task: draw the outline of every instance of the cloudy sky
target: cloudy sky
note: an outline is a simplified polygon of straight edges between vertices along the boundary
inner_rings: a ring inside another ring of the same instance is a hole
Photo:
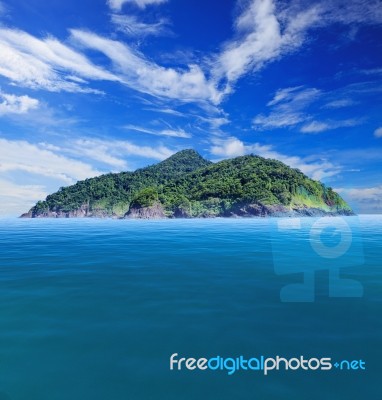
[[[209,159],[218,160],[250,153],[278,159],[335,188],[359,212],[382,212],[382,2],[378,0],[244,0],[65,0],[0,0],[0,215],[18,215],[51,192],[82,179],[113,171],[133,170],[159,161],[182,149],[193,148]]]

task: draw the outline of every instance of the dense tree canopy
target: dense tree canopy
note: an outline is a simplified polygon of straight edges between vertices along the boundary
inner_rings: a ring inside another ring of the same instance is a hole
[[[213,163],[204,159],[193,150],[185,150],[177,153],[161,163],[131,172],[108,174],[98,177],[84,180],[48,196],[45,201],[38,202],[30,211],[36,215],[49,211],[68,212],[84,207],[93,212],[101,210],[107,214],[123,216],[132,207],[147,207],[157,202],[162,204],[168,216],[179,215],[197,216],[204,215],[225,215],[231,211],[246,204],[275,205],[279,204],[288,207],[316,207],[326,211],[339,210],[350,210],[341,197],[330,188],[305,176],[301,171],[289,167],[279,161],[250,155]]]

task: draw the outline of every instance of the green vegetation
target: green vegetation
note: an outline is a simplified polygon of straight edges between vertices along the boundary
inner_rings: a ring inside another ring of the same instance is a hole
[[[153,205],[157,200],[158,202],[158,192],[157,188],[153,187],[148,187],[139,191],[134,197],[132,201],[130,206],[136,208],[145,207],[149,207]]]
[[[248,205],[271,206],[282,206],[286,209],[314,208],[327,212],[351,212],[350,208],[342,198],[330,188],[305,176],[301,171],[289,167],[279,161],[250,155],[213,163],[204,159],[193,150],[183,150],[162,162],[133,172],[124,172],[116,174],[109,174],[79,182],[48,196],[45,201],[40,201],[31,209],[30,214],[37,216],[52,212],[69,213],[79,209],[86,210],[86,215],[124,216],[129,209],[134,208],[150,207],[155,203],[161,203],[168,217],[227,216],[236,214]]]

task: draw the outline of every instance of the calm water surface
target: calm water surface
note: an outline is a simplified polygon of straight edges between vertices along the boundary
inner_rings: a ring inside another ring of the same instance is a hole
[[[340,270],[343,277],[357,280],[363,285],[363,297],[335,298],[329,296],[328,273],[324,266],[315,275],[315,301],[307,303],[280,302],[280,291],[286,284],[299,282],[308,264],[317,270],[319,262],[309,243],[309,230],[303,228],[287,235],[275,228],[275,220],[256,219],[236,220],[117,221],[111,220],[0,220],[0,400],[205,400],[277,399],[304,400],[381,399],[382,321],[382,216],[361,216],[359,227],[357,218],[347,218],[361,246],[363,261]],[[364,359],[367,367],[366,371],[292,372],[275,372],[265,376],[259,371],[240,371],[230,376],[224,371],[169,371],[169,357],[173,353],[191,357],[282,356],[331,357],[335,359]],[[283,255],[286,261],[292,255],[296,273],[279,273]]]

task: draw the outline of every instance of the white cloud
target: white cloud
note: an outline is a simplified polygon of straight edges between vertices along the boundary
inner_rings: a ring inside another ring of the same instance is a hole
[[[295,87],[291,87],[280,89],[277,91],[274,97],[267,105],[270,106],[278,106],[281,110],[290,111],[290,110],[294,111],[303,109],[319,98],[321,95],[321,91],[315,88],[305,88],[302,86]]]
[[[271,145],[261,145],[258,143],[248,145],[233,136],[227,139],[213,139],[213,144],[210,149],[211,154],[215,155],[221,158],[230,158],[252,153],[260,156],[266,158],[276,159],[291,167],[300,169],[304,173],[313,179],[318,180],[331,177],[338,174],[342,168],[326,160],[310,158],[310,160],[296,156],[289,156],[275,151]]]
[[[29,185],[23,184],[21,185],[4,179],[0,179],[0,186],[1,190],[0,195],[0,216],[19,216],[23,212],[28,210],[39,200],[45,199],[48,194],[45,187],[40,185]]]
[[[65,150],[77,155],[81,155],[82,157],[87,158],[98,161],[102,163],[110,166],[119,170],[125,170],[128,168],[127,161],[115,155],[110,151],[113,146],[112,142],[108,142],[99,140],[87,139],[78,139],[74,141],[73,146],[76,150],[74,152],[70,147]]]
[[[93,161],[114,167],[116,171],[127,170],[127,163],[126,158],[135,157],[162,160],[170,156],[175,152],[162,145],[153,147],[137,145],[128,141],[118,140],[106,140],[83,138],[58,144],[42,143],[34,144],[19,140],[8,140],[0,137],[0,172],[7,176],[7,179],[0,178],[0,215],[19,215],[29,209],[38,200],[44,199],[48,193],[55,191],[62,185],[69,185],[81,180],[99,175],[104,172],[92,166]],[[75,158],[80,157],[89,162],[79,161]],[[19,184],[21,173],[23,184]],[[37,174],[39,185],[35,184]],[[27,184],[30,179],[33,183]]]
[[[156,96],[164,97],[186,101],[211,101],[217,104],[221,99],[221,94],[216,90],[212,84],[208,82],[201,68],[197,65],[191,65],[185,70],[179,70],[172,68],[164,68],[146,59],[142,54],[138,53],[126,44],[99,36],[93,33],[79,30],[71,30],[72,36],[75,41],[88,48],[102,52],[105,55],[110,59],[122,82],[136,90]]]
[[[301,86],[280,89],[276,92],[272,100],[266,104],[271,110],[268,115],[259,114],[253,118],[253,128],[260,130],[293,127],[299,125],[300,132],[305,133],[318,133],[339,128],[356,126],[361,123],[361,120],[355,119],[318,121],[308,112],[311,105],[319,100],[332,95],[332,93],[326,93],[314,88],[306,88]],[[332,104],[332,108],[337,107],[345,106],[343,101],[341,105],[338,101],[336,104]]]
[[[0,179],[0,184],[2,195],[16,199],[20,199],[24,200],[26,198],[30,199],[31,202],[36,201],[46,197],[47,194],[44,187],[40,185],[22,185],[16,184],[4,179]]]
[[[380,0],[316,0],[314,5],[317,17],[314,22],[313,27],[323,28],[328,25],[333,23],[347,25],[352,32],[361,25],[372,25],[382,23],[382,14]],[[297,1],[281,4],[279,16],[283,21],[293,20],[294,16],[312,6],[312,1],[308,0]],[[354,39],[354,34],[350,34],[349,37],[350,40]]]
[[[271,0],[252,0],[235,22],[237,30],[237,38],[227,43],[220,54],[215,58],[212,73],[213,78],[218,82],[226,81],[225,93],[230,93],[233,85],[242,75],[261,69],[265,64],[293,51],[301,46],[308,28],[315,24],[318,18],[318,12],[316,7],[311,7],[306,10],[297,12],[294,16],[283,21],[282,26],[277,16],[275,3]]]
[[[119,171],[128,169],[128,161],[125,159],[131,156],[135,156],[152,159],[162,160],[172,155],[174,151],[162,145],[152,147],[148,146],[141,146],[125,140],[108,140],[88,138],[80,138],[73,141],[63,143],[59,146],[46,143],[40,143],[39,146],[45,149],[67,155],[80,157],[87,159],[101,162],[103,164],[113,167],[115,171]]]
[[[147,128],[137,126],[133,125],[127,125],[123,128],[125,128],[129,130],[133,130],[138,132],[145,133],[157,136],[164,136],[182,138],[191,138],[191,135],[183,130],[184,129],[171,129],[173,128],[160,130],[159,131]]]
[[[9,114],[24,114],[31,110],[38,108],[39,104],[39,101],[26,95],[20,96],[9,94],[4,93],[0,91],[0,115]]]
[[[119,146],[125,154],[134,155],[147,158],[151,158],[159,160],[163,160],[174,154],[174,151],[169,149],[164,146],[157,146],[153,147],[147,146],[139,146],[127,141],[116,141],[113,145]]]
[[[143,55],[138,53],[126,44],[101,37],[93,33],[80,30],[72,30],[72,37],[83,46],[102,52],[112,61],[117,74],[125,84],[136,90],[156,96],[178,99],[184,101],[209,101],[216,105],[233,90],[233,84],[244,75],[262,68],[265,64],[278,58],[298,48],[303,42],[307,29],[317,22],[319,13],[317,7],[309,7],[288,18],[280,23],[275,5],[272,0],[252,0],[235,22],[237,33],[236,38],[226,43],[220,53],[210,57],[210,61],[205,65],[190,64],[184,69],[164,68],[146,59]],[[142,32],[154,33],[161,25],[147,25],[130,16],[114,15],[115,22],[132,34],[138,33],[138,25],[142,24]],[[114,10],[119,10],[125,1],[116,0],[108,2]],[[155,1],[134,0],[142,6]]]
[[[151,107],[153,108],[146,108],[146,110],[153,111],[160,113],[162,113],[176,116],[183,117],[187,116],[187,114],[185,114],[179,111],[169,108],[157,108]]]
[[[254,1],[250,9],[256,9],[256,20],[251,32],[243,36],[247,37],[242,44],[239,39],[227,45],[222,53],[215,57],[215,66],[212,70],[213,79],[207,79],[205,67],[194,63],[182,69],[165,68],[149,60],[126,44],[101,37],[93,33],[79,30],[72,30],[72,37],[84,47],[102,52],[112,61],[114,73],[109,72],[105,68],[95,65],[81,53],[51,37],[40,39],[21,31],[3,28],[0,29],[0,74],[18,85],[54,91],[86,92],[92,90],[87,87],[87,80],[101,80],[118,81],[138,91],[156,96],[184,101],[209,101],[215,104],[220,103],[224,95],[228,93],[228,89],[220,89],[222,80],[234,81],[242,75],[252,69],[252,64],[260,65],[265,60],[276,56],[277,39],[279,35],[274,32],[278,25],[271,0]],[[132,16],[113,14],[112,19],[120,29],[131,35],[157,34],[163,30],[164,20],[152,25],[141,22]],[[149,4],[161,3],[161,0],[134,0],[135,4],[144,7]],[[117,12],[126,0],[110,0],[109,5]],[[243,52],[247,54],[248,59],[243,61]],[[239,66],[230,65],[237,61]],[[260,61],[255,61],[258,55]]]
[[[359,70],[358,72],[368,75],[378,75],[382,74],[382,68],[371,68],[373,69],[369,69]]]
[[[344,127],[352,127],[358,125],[361,121],[354,119],[349,119],[347,120],[342,120],[325,122],[313,121],[309,123],[302,126],[300,130],[300,132],[305,133],[319,133],[324,131],[336,129]]]
[[[322,10],[323,22],[339,22],[347,25],[362,24],[378,24],[382,22],[382,10],[380,0],[322,0]]]
[[[162,3],[167,2],[167,0],[108,0],[107,2],[110,8],[115,11],[120,11],[123,5],[127,3],[131,3],[141,8],[144,8],[149,5],[161,4]]]
[[[343,196],[345,200],[353,204],[356,212],[363,213],[382,213],[382,185],[377,186],[365,188],[340,188],[334,189]]]
[[[267,64],[293,52],[300,48],[305,42],[310,30],[314,28],[323,28],[334,23],[340,23],[353,28],[355,24],[373,24],[382,22],[382,8],[379,0],[366,1],[362,0],[324,0],[313,2],[304,0],[293,2],[277,2],[273,0],[251,0],[246,2],[242,12],[235,21],[236,37],[225,44],[222,50],[212,61],[212,77],[218,87],[224,87],[223,93],[228,94],[232,92],[235,82],[244,75],[258,71]]]
[[[315,88],[305,88],[301,86],[296,87],[291,87],[280,89],[276,92],[272,100],[268,102],[267,106],[271,108],[270,114],[266,115],[258,114],[253,120],[253,127],[256,129],[268,129],[290,127],[312,118],[303,111],[312,103],[318,99],[322,95],[321,91]]]
[[[74,128],[77,124],[81,122],[81,119],[75,116],[72,110],[68,109],[63,105],[64,111],[59,108],[53,108],[43,101],[39,101],[38,106],[33,108],[29,108],[28,112],[21,114],[8,114],[8,117],[12,119],[12,123],[23,129],[33,130],[36,134],[45,134],[49,131],[54,132],[56,135],[60,133],[66,133]]]
[[[183,129],[180,128],[176,130],[170,129],[165,129],[161,131],[160,130],[160,135],[165,136],[183,138],[191,138],[191,135],[183,130]]]
[[[144,146],[136,145],[134,143],[127,141],[105,141],[106,143],[110,143],[111,147],[116,149],[120,148],[122,153],[126,155],[132,155],[159,160],[163,160],[171,156],[175,152],[166,147],[161,145],[152,147],[148,146]]]
[[[168,31],[166,25],[167,27],[167,21],[162,19],[155,23],[147,23],[140,21],[134,16],[130,15],[112,14],[111,19],[113,23],[119,31],[129,36],[143,37],[144,36],[152,35],[156,36],[164,34]]]
[[[204,62],[187,62],[184,68],[166,68],[155,63],[126,43],[102,37],[94,33],[83,30],[72,30],[71,45],[63,43],[52,37],[39,38],[15,29],[0,28],[0,74],[15,84],[32,88],[54,91],[85,92],[100,93],[88,86],[88,81],[108,80],[118,82],[140,92],[167,99],[175,99],[185,102],[209,102],[215,105],[221,103],[225,96],[233,91],[235,83],[244,75],[258,71],[267,64],[300,48],[305,42],[309,29],[326,26],[337,21],[344,24],[358,23],[373,23],[380,20],[381,11],[377,1],[353,1],[337,0],[333,2],[323,0],[312,3],[307,1],[289,2],[276,2],[272,0],[248,0],[234,23],[236,35],[223,45],[221,51],[214,55],[207,55]],[[127,34],[136,35],[158,34],[163,32],[165,21],[161,20],[153,24],[142,22],[133,16],[118,14],[124,4],[131,3],[143,8],[147,6],[165,2],[165,0],[109,0],[108,3],[113,11],[112,19],[117,26]],[[110,59],[112,65],[107,67],[96,65],[83,53],[88,49],[99,51]],[[272,120],[276,120],[276,125],[282,125],[278,118],[269,117],[268,125],[272,126]],[[81,51],[71,46],[80,44]]]
[[[250,70],[260,67],[264,62],[278,56],[280,49],[281,36],[279,24],[274,13],[275,9],[273,2],[270,0],[261,0],[259,1],[253,1],[250,5],[239,18],[236,24],[244,33],[244,37],[227,44],[222,52],[218,57],[213,73],[219,78],[224,77],[230,82],[235,81],[241,76]]]
[[[92,90],[83,85],[86,79],[99,80],[107,80],[118,81],[119,79],[114,75],[100,67],[96,66],[83,55],[73,50],[56,39],[51,37],[43,39],[39,39],[22,31],[4,28],[0,28],[0,75],[4,76],[13,82],[26,87],[43,89],[51,91],[92,92]]]
[[[114,142],[115,146],[120,146],[121,149],[125,154],[138,156],[146,158],[150,158],[159,160],[163,160],[175,153],[166,147],[161,145],[156,147],[144,146],[139,146],[127,141]]]
[[[303,126],[302,127],[300,130],[301,132],[306,133],[317,133],[325,131],[329,129],[330,129],[330,127],[327,123],[315,121],[313,121]]]
[[[324,105],[324,108],[333,109],[348,107],[353,105],[357,103],[354,100],[350,99],[337,99],[339,100],[335,100],[331,101]]]
[[[240,140],[234,137],[226,139],[213,139],[213,145],[210,149],[211,154],[224,158],[228,158],[241,156],[252,152],[253,145],[247,146]]]
[[[208,124],[210,128],[211,128],[214,130],[219,130],[221,127],[222,126],[227,124],[231,122],[230,121],[228,118],[228,115],[224,114],[226,116],[218,117],[203,117],[199,115],[197,116],[199,120],[203,122]]]
[[[382,138],[382,127],[377,128],[374,132],[374,136],[377,138]]]
[[[294,126],[301,122],[305,121],[305,117],[302,113],[284,112],[273,112],[267,116],[261,115],[257,115],[253,120],[253,127],[256,129],[266,130],[267,129],[282,128]]]
[[[45,149],[40,145],[32,144],[28,142],[19,140],[9,140],[0,138],[0,147],[2,151],[0,154],[0,172],[11,172],[18,171],[35,174],[63,181],[68,184],[71,184],[78,180],[84,179],[95,176],[100,175],[101,172],[95,169],[91,166],[83,162],[68,158],[61,155],[57,154],[50,150]]]

